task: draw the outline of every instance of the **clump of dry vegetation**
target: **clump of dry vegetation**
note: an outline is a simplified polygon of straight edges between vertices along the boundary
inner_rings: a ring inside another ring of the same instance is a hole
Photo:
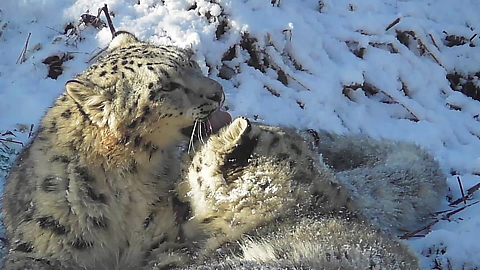
[[[18,154],[18,149],[24,146],[22,142],[17,139],[17,135],[21,133],[27,133],[29,138],[33,136],[33,130],[34,126],[33,124],[29,126],[23,125],[18,125],[13,131],[7,130],[1,133],[0,134],[0,178],[3,178],[8,172],[14,157]]]

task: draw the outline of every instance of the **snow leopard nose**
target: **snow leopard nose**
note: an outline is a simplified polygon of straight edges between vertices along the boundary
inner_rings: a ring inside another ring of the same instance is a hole
[[[207,96],[207,98],[213,101],[220,103],[220,104],[223,103],[224,99],[224,95],[222,91],[221,93],[214,93],[213,95]]]
[[[205,93],[205,97],[222,105],[225,99],[225,95],[223,89],[223,87],[217,82],[211,79],[207,78],[210,81],[205,90],[204,88]]]
[[[216,81],[203,75],[203,74],[197,71],[187,71],[183,79],[183,84],[184,82],[186,88],[190,89],[198,95],[200,95],[205,98],[215,102],[222,106],[225,99],[225,96],[222,85]]]

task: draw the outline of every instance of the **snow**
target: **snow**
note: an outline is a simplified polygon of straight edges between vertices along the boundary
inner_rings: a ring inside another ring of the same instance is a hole
[[[473,0],[456,1],[446,0],[324,0],[272,1],[204,0],[101,0],[2,0],[0,8],[0,132],[13,131],[17,141],[28,142],[27,132],[19,132],[18,124],[36,126],[46,109],[63,89],[64,83],[88,66],[87,61],[95,52],[107,45],[112,37],[107,27],[99,31],[89,26],[80,33],[82,40],[67,39],[62,33],[67,22],[77,23],[81,14],[88,11],[93,14],[106,3],[114,14],[113,21],[116,28],[133,32],[141,39],[160,44],[173,44],[194,49],[198,61],[204,72],[221,83],[226,91],[228,111],[235,116],[241,115],[271,124],[328,130],[341,133],[362,133],[377,138],[390,138],[418,143],[434,155],[447,175],[453,198],[461,197],[456,176],[461,178],[465,190],[480,182],[480,102],[452,90],[445,75],[455,72],[467,76],[480,71],[480,41],[478,37],[468,41],[480,28],[480,2]],[[480,203],[434,225],[425,237],[407,241],[421,257],[422,266],[427,270],[439,265],[445,269],[479,269],[480,262]],[[233,45],[241,43],[246,33],[250,39],[245,47],[255,39],[257,51],[263,56],[268,55],[269,64],[263,72],[247,64],[250,57],[247,48],[235,47],[236,57],[222,64],[222,58]],[[46,78],[48,67],[41,62],[48,56],[69,51],[75,58],[63,64],[64,72],[57,80]],[[411,36],[408,48],[396,38],[396,31],[413,31],[429,51],[423,54]],[[467,37],[465,45],[449,47],[443,42],[447,34]],[[353,89],[344,94],[344,86],[365,84],[381,90],[379,94],[371,95],[361,89]],[[30,32],[26,63],[15,64]],[[11,162],[14,156],[0,153],[0,163]],[[278,68],[283,71],[288,81],[286,85],[278,78]],[[224,19],[228,23],[224,33],[217,28]],[[398,17],[401,21],[386,32],[386,27]],[[351,52],[365,47],[362,59]],[[234,76],[229,80],[219,78],[221,71]],[[8,143],[9,148],[19,151],[19,145]],[[450,209],[446,200],[439,210]],[[470,201],[480,200],[480,191]],[[6,176],[0,165],[0,178]],[[32,50],[38,44],[42,45],[39,51]],[[273,89],[279,97],[274,96],[268,89]],[[480,85],[477,77],[473,82]]]

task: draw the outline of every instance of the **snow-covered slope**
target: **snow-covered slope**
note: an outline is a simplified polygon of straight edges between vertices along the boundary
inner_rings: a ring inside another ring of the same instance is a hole
[[[31,124],[35,127],[46,109],[63,89],[64,82],[87,66],[88,59],[112,38],[108,28],[98,30],[91,26],[80,25],[77,32],[64,31],[69,23],[77,24],[81,15],[86,12],[96,15],[98,9],[107,3],[116,28],[133,32],[140,38],[156,43],[192,47],[196,52],[196,57],[204,72],[221,83],[227,94],[227,108],[233,116],[242,115],[271,124],[287,125],[303,128],[325,129],[342,133],[363,133],[378,138],[390,138],[414,142],[424,147],[436,157],[447,175],[453,200],[461,196],[457,180],[459,176],[465,190],[480,182],[480,102],[474,99],[480,99],[480,39],[474,35],[480,31],[480,2],[473,0],[456,1],[446,0],[271,0],[110,0],[106,1],[94,0],[1,0],[0,8],[0,140],[9,138],[27,143]],[[420,255],[424,269],[480,269],[480,203],[435,224],[426,236],[407,240]],[[5,167],[21,144],[0,141],[0,178],[5,177]],[[65,58],[52,67],[41,62],[52,54]],[[23,64],[16,63],[31,32]],[[62,68],[63,72],[56,80],[47,77],[48,73]],[[446,200],[438,211],[452,209]],[[478,191],[468,203],[480,200]],[[452,86],[469,95],[453,90]]]

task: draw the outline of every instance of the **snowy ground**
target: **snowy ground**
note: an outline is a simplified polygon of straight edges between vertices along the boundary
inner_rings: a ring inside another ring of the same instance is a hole
[[[453,200],[461,196],[457,181],[457,175],[466,190],[480,182],[480,102],[474,99],[480,99],[480,39],[474,35],[480,31],[480,2],[473,0],[456,1],[446,0],[272,0],[164,0],[63,0],[1,0],[0,8],[0,138],[27,142],[31,124],[35,127],[46,109],[63,89],[64,83],[87,66],[87,60],[110,40],[111,35],[107,27],[99,31],[92,27],[82,27],[81,35],[63,35],[67,23],[77,23],[81,14],[88,11],[96,15],[98,7],[108,4],[116,28],[133,32],[142,39],[156,43],[192,47],[204,72],[221,83],[227,94],[227,108],[234,115],[244,115],[267,123],[328,130],[344,133],[363,133],[378,138],[390,138],[414,142],[424,147],[436,157],[447,175]],[[480,203],[438,222],[426,236],[407,240],[420,256],[424,269],[480,269]],[[63,72],[56,80],[47,77],[49,67],[41,62],[47,57],[65,52],[74,58],[61,64]],[[0,144],[0,180],[4,178],[7,167],[21,146],[15,143]],[[16,64],[29,33],[30,37],[24,63]],[[446,199],[438,210],[451,210]],[[480,192],[476,192],[468,203],[480,200]],[[447,74],[454,86],[468,95],[452,90]],[[386,30],[399,17],[399,22]]]

